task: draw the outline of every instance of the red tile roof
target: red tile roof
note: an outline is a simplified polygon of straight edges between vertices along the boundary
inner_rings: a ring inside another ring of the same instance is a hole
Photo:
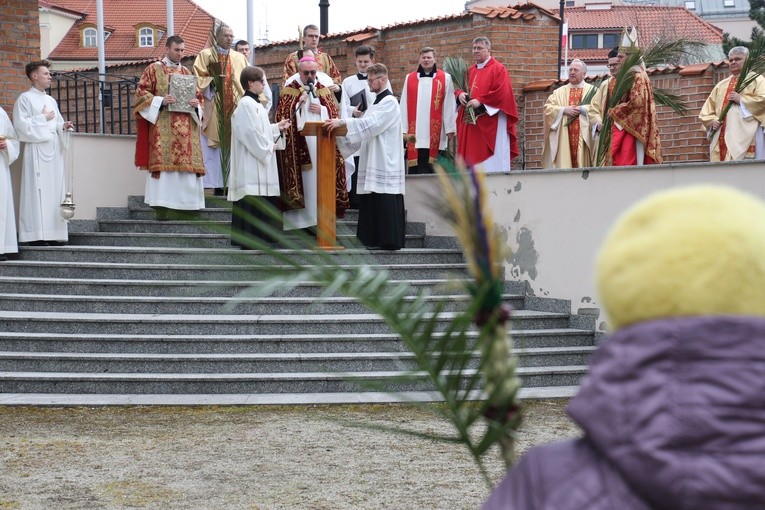
[[[136,25],[145,23],[166,29],[166,3],[153,0],[103,0],[104,26],[112,32],[105,43],[106,61],[124,61],[128,60],[149,61],[161,58],[164,54],[164,41],[167,34],[159,41],[157,47],[141,48],[136,46]],[[97,59],[97,47],[82,48],[80,44],[81,38],[80,31],[83,24],[96,24],[96,0],[55,0],[38,2],[40,6],[63,9],[83,13],[83,18],[78,20],[48,57],[52,60],[87,60],[92,61]],[[214,17],[190,0],[174,0],[174,25],[177,33],[183,37],[187,55],[195,55],[201,50],[206,47]]]
[[[530,21],[536,18],[535,10],[555,19],[559,19],[555,14],[531,2],[527,2],[513,7],[475,7],[463,12],[455,14],[414,20],[396,23],[377,28],[370,26],[360,29],[328,34],[322,38],[346,38],[350,41],[354,41],[355,34],[368,33],[375,31],[398,28],[403,28],[440,21],[458,19],[479,14],[489,18],[503,18],[520,19],[524,21]],[[267,44],[256,46],[260,48],[283,45],[294,44],[299,39],[292,39],[281,41],[273,41]]]
[[[620,32],[625,27],[636,26],[640,45],[645,47],[656,38],[666,37],[694,39],[709,44],[721,43],[723,30],[711,24],[683,7],[667,6],[637,6],[615,5],[607,9],[587,9],[587,7],[565,8],[565,16],[571,30],[582,31],[589,29],[595,29],[599,31],[606,29],[613,29]]]
[[[633,26],[637,28],[639,46],[644,47],[649,46],[653,41],[663,38],[683,38],[695,40],[708,44],[721,44],[723,30],[709,23],[684,7],[664,6],[637,6],[613,5],[606,9],[595,9],[584,7],[565,8],[565,19],[569,24],[569,37],[573,34],[587,32],[621,32],[623,28]],[[583,49],[569,50],[569,60],[578,58],[586,62],[605,62],[609,48],[603,49]]]

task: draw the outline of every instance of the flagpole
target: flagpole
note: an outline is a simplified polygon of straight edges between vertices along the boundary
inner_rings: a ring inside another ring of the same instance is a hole
[[[564,60],[564,69],[565,77],[568,78],[568,28],[569,28],[567,23],[564,23],[564,36],[563,41],[565,57]]]
[[[564,16],[565,0],[560,0],[559,9],[560,22],[559,27],[559,42],[558,49],[557,72],[557,78],[560,79],[561,73],[561,59],[562,57],[561,52],[562,50],[563,32]]]

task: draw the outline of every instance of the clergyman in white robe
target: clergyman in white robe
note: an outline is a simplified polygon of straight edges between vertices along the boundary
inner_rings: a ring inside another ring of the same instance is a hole
[[[228,201],[241,200],[245,195],[264,196],[280,196],[279,177],[275,154],[275,150],[284,148],[284,139],[281,134],[278,124],[271,124],[265,107],[254,100],[250,94],[245,93],[232,116],[231,172],[229,178]]]
[[[315,136],[307,136],[305,139],[311,162],[311,169],[302,172],[304,200],[304,208],[290,210],[283,212],[284,230],[301,229],[317,225],[317,141]],[[295,111],[298,131],[302,130],[307,122],[325,120],[329,118],[327,108],[321,104],[319,99],[308,94],[308,100],[301,107],[299,103]],[[309,108],[311,103],[320,105],[321,113],[312,113]],[[304,85],[299,76],[296,80],[300,85]]]
[[[402,90],[400,104],[402,123],[402,130],[406,134],[415,136],[414,146],[417,150],[416,159],[407,154],[408,164],[411,173],[434,173],[431,164],[436,159],[430,156],[435,150],[431,149],[432,133],[434,122],[431,118],[431,111],[433,107],[433,81],[438,70],[435,65],[428,73],[420,66],[417,71],[406,76]],[[445,85],[440,99],[441,127],[438,137],[438,151],[446,150],[450,135],[456,134],[456,116],[457,108],[454,99],[454,89],[451,74],[445,73],[443,81]],[[416,98],[410,98],[410,80],[417,80],[416,91]],[[416,105],[414,109],[415,119],[410,119],[409,105],[413,99]],[[409,125],[413,120],[415,129],[413,134],[409,130]]]
[[[278,241],[256,222],[268,224],[275,228],[280,228],[266,212],[251,197],[258,197],[271,204],[275,209],[279,206],[280,185],[275,151],[285,149],[285,140],[281,132],[279,124],[271,124],[266,109],[259,100],[260,96],[247,89],[232,115],[231,161],[228,185],[228,200],[234,203],[232,214],[232,244],[247,249],[251,247],[248,243],[237,240],[235,236],[255,237],[271,243]]]
[[[19,242],[49,241],[64,242],[68,241],[67,223],[60,214],[60,206],[65,197],[64,142],[64,122],[54,98],[33,86],[29,91],[22,93],[17,100],[14,107],[13,123],[19,140],[24,142],[19,212]],[[44,107],[55,112],[54,118],[48,121],[43,113]]]
[[[0,148],[0,259],[4,259],[6,254],[18,253],[17,240],[17,233],[13,197],[12,183],[10,173],[10,165],[19,157],[20,146],[13,125],[4,109],[0,107],[0,140],[4,140],[5,148]]]
[[[376,248],[388,250],[397,250],[404,247],[405,237],[404,198],[405,188],[405,167],[403,147],[401,135],[401,121],[399,104],[389,89],[383,88],[363,117],[338,120],[338,124],[345,123],[348,132],[344,138],[338,136],[338,142],[343,151],[343,155],[350,151],[360,150],[360,158],[358,182],[359,206],[359,218],[356,237],[368,248]]]

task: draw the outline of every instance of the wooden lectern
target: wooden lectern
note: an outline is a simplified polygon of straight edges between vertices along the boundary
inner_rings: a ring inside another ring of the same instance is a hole
[[[324,127],[323,122],[316,121],[312,122],[306,122],[301,132],[302,136],[317,136],[317,163],[316,167],[317,175],[317,241],[320,249],[339,250],[344,248],[336,244],[336,176],[335,167],[336,147],[335,136],[342,136],[347,133],[347,129],[344,125],[337,128],[330,134]]]

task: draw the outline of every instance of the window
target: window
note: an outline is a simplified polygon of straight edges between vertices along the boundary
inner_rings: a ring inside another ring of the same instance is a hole
[[[583,49],[598,48],[598,34],[577,34],[571,36],[571,49]]]
[[[615,47],[619,45],[621,34],[603,34],[603,43],[602,47],[610,49]]]
[[[83,37],[83,47],[97,47],[97,30],[94,28],[85,28],[82,33]]]
[[[724,0],[724,7],[735,7],[735,0]]]
[[[139,47],[155,47],[154,40],[154,29],[146,27],[139,30]]]
[[[565,7],[575,7],[575,0],[566,0],[565,3]]]
[[[695,10],[695,0],[686,0],[685,3],[685,8],[689,10]]]

